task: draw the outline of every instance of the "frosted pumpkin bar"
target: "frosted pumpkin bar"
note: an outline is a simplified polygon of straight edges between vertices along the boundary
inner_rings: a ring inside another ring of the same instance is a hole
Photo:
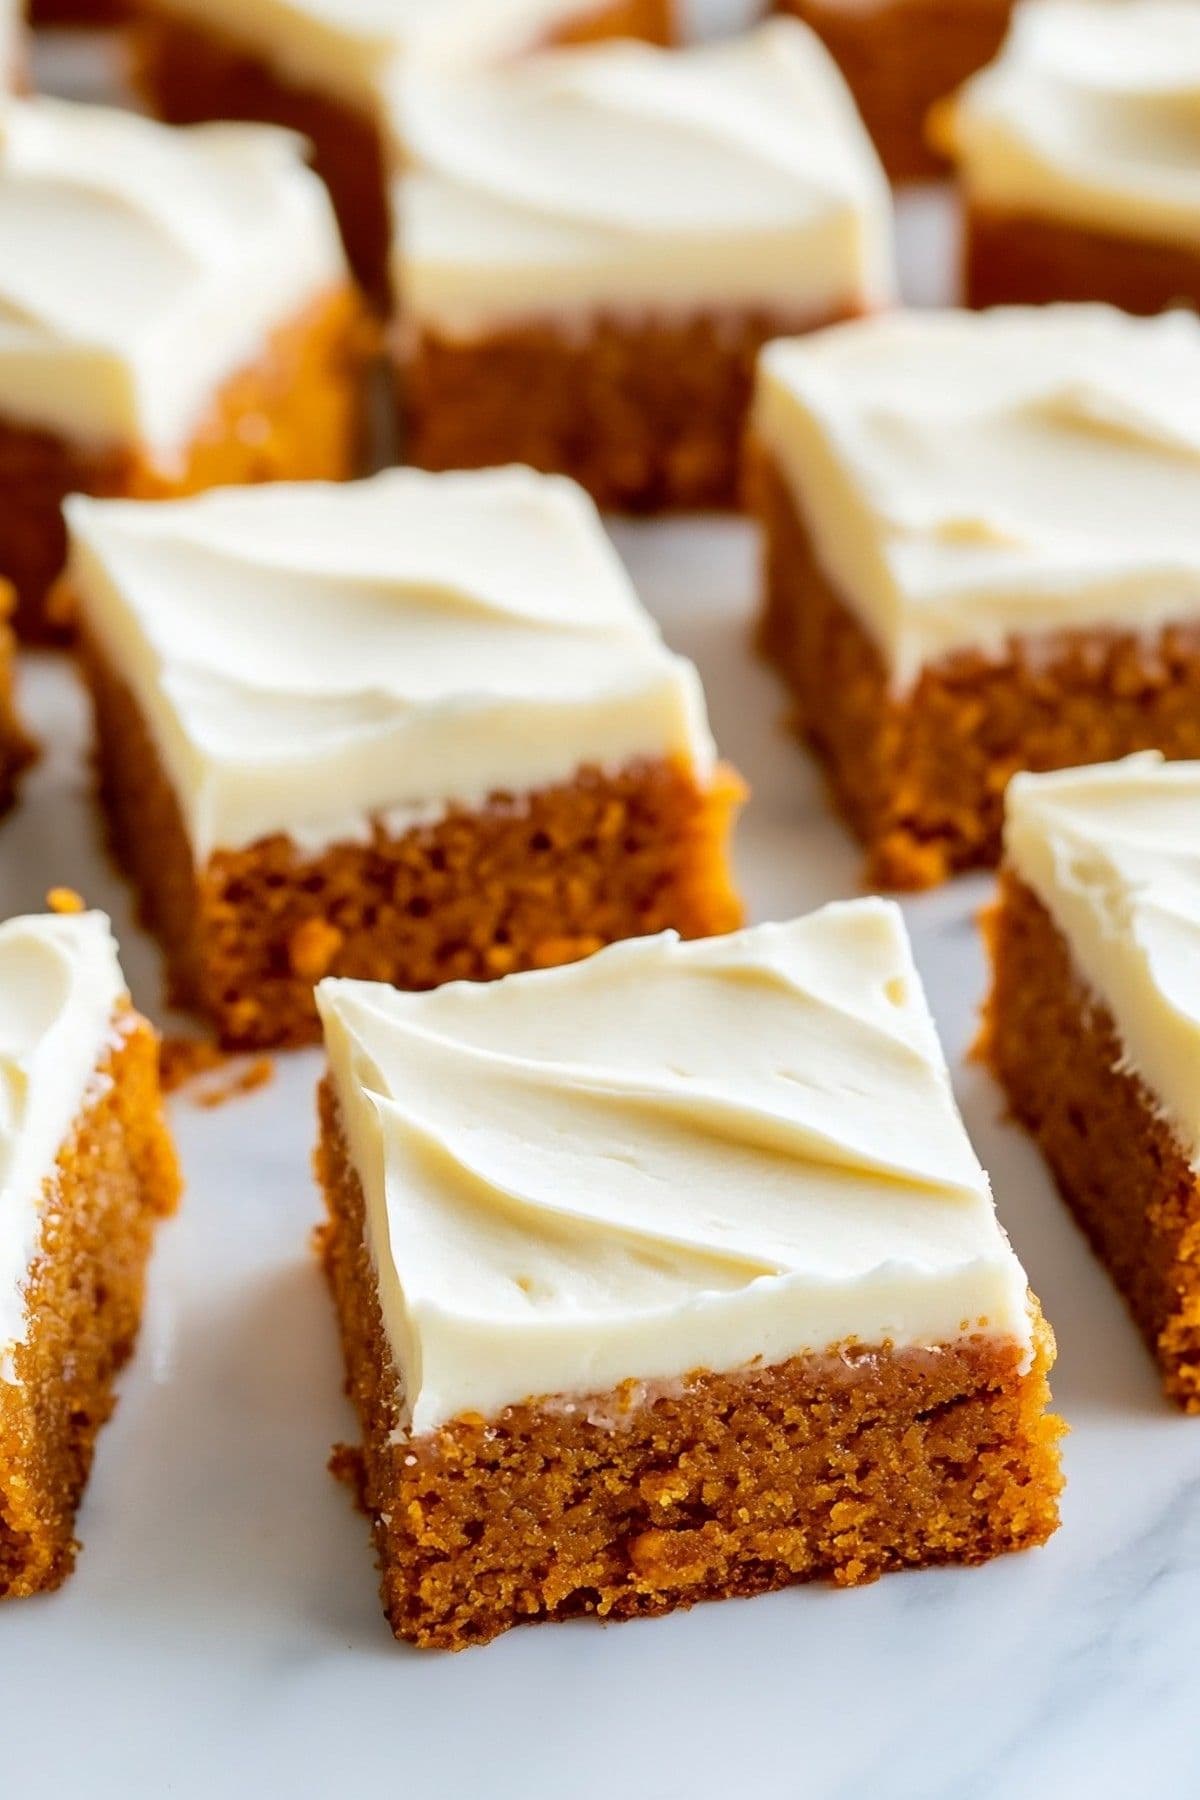
[[[1200,1412],[1200,1013],[1200,762],[1165,763],[1151,754],[1107,765],[1015,780],[1009,790],[1000,899],[987,922],[995,979],[987,1010],[983,1049],[1019,1118],[1035,1136],[1078,1223],[1126,1301],[1159,1366],[1166,1393],[1189,1412]]]
[[[705,942],[684,944],[671,934],[616,946],[572,968],[414,997],[374,984],[327,980],[318,991],[328,1054],[317,1165],[330,1212],[324,1248],[363,1438],[360,1487],[374,1530],[386,1613],[397,1636],[448,1649],[486,1641],[513,1624],[590,1613],[616,1620],[823,1577],[854,1585],[896,1568],[982,1559],[1044,1541],[1057,1525],[1059,1423],[1046,1413],[1053,1346],[960,1121],[897,908],[865,900]]]
[[[716,763],[696,670],[661,643],[585,495],[567,482],[513,469],[442,476],[395,470],[363,483],[280,485],[149,505],[71,500],[71,581],[95,709],[103,793],[114,840],[166,948],[177,997],[202,1009],[231,1044],[301,1043],[318,1034],[312,984],[325,973],[373,977],[416,988],[568,960],[623,936],[675,927],[692,937],[740,922],[724,849],[741,784]]]
[[[394,264],[399,388],[410,460],[431,468],[483,466],[513,460],[574,476],[605,506],[628,510],[733,505],[738,493],[738,455],[756,353],[765,340],[871,310],[892,298],[890,199],[882,171],[837,70],[816,38],[797,22],[777,21],[743,38],[671,52],[627,44],[559,52],[503,68],[411,74],[398,123],[407,165],[397,182]]]
[[[88,1477],[98,1432],[112,1410],[114,1378],[134,1346],[141,1312],[144,1276],[157,1219],[174,1207],[180,1181],[162,1113],[156,1035],[131,1007],[108,922],[100,913],[12,918],[0,925],[0,1358],[0,1596],[17,1597],[58,1586],[72,1571],[76,1552],[75,1515]]]
[[[1018,7],[1002,54],[932,118],[933,135],[956,159],[966,206],[965,273],[967,299],[972,306],[1095,299],[1143,314],[1183,303],[1200,309],[1200,11],[1191,0],[1040,0]]]
[[[1141,321],[1104,307],[1061,307],[895,316],[769,347],[762,358],[753,422],[753,482],[767,540],[762,646],[788,682],[802,730],[825,764],[836,799],[868,847],[872,882],[917,887],[999,857],[1004,788],[1014,772],[1097,762],[1153,747],[1172,757],[1200,757],[1200,434],[1194,397],[1200,390],[1200,321],[1186,314]]]
[[[673,0],[139,0],[135,69],[140,88],[159,115],[176,123],[235,117],[281,124],[302,133],[314,146],[315,165],[330,189],[353,266],[370,292],[383,296],[390,234],[386,188],[392,160],[391,114],[400,73],[409,65],[499,59],[557,42],[589,41],[610,36],[644,37],[666,44],[673,36]]]
[[[323,186],[305,166],[299,142],[266,128],[224,125],[178,132],[120,111],[36,98],[0,102],[0,456],[0,577],[16,586],[18,631],[34,636],[46,630],[45,597],[64,559],[61,501],[69,492],[156,497],[231,481],[351,474],[358,454],[362,325]]]

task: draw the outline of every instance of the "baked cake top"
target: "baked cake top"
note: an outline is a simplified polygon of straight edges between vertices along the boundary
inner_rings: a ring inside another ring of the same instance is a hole
[[[268,333],[347,277],[326,189],[305,165],[302,141],[268,127],[222,124],[177,130],[119,110],[34,98],[0,103],[0,417],[78,440],[144,444],[166,459],[183,451],[225,380],[261,354]]]
[[[1200,762],[1165,762],[1154,752],[1113,763],[1043,775],[1018,775],[1009,786],[1006,803],[1005,855],[1009,866],[1039,898],[1066,939],[1078,971],[1111,1013],[1130,1065],[1158,1101],[1194,1166],[1200,1169]]]
[[[488,1415],[527,1398],[604,1393],[626,1380],[668,1380],[847,1345],[937,1345],[980,1330],[1030,1342],[1026,1280],[994,1213],[988,1185],[962,1125],[897,907],[865,899],[725,937],[683,944],[674,934],[624,942],[564,969],[412,995],[365,981],[325,980],[316,991],[350,1156],[362,1183],[386,1329],[416,1434],[469,1410]]]
[[[910,686],[924,664],[966,648],[1000,656],[1009,637],[1116,626],[1147,630],[1200,615],[1200,320],[1183,312],[1145,321],[1096,305],[897,314],[768,345],[761,358],[752,429],[795,492],[825,574],[878,643],[898,688]]]
[[[44,1184],[52,1172],[60,1150],[88,1097],[89,1087],[111,1039],[113,1017],[126,992],[109,923],[100,913],[14,917],[0,924],[0,1382],[14,1379],[7,1352],[25,1336],[24,1288],[40,1236]]]
[[[513,468],[452,475],[397,469],[350,484],[275,484],[159,503],[67,501],[73,579],[85,629],[135,695],[178,799],[197,859],[281,832],[310,850],[369,837],[374,815],[397,830],[438,817],[453,803],[480,806],[494,792],[520,793],[570,780],[583,765],[619,766],[641,757],[681,757],[706,777],[714,760],[699,680],[692,665],[670,653],[641,605],[589,499],[570,481]]]
[[[1200,9],[1189,0],[1040,0],[1019,7],[999,59],[973,79],[934,121],[934,133],[962,162],[972,197],[990,206],[1068,218],[1085,227],[1194,243],[1200,239]]]
[[[599,10],[599,0],[156,0],[156,11],[180,16],[253,51],[286,79],[371,111],[384,100],[402,63],[417,60],[470,60],[499,57],[532,48],[580,17]]]
[[[821,318],[853,306],[885,303],[891,296],[891,204],[885,178],[841,76],[816,36],[797,21],[780,19],[738,39],[673,51],[630,42],[559,51],[499,67],[409,71],[401,94],[402,139],[411,171],[398,179],[395,202],[399,221],[392,279],[404,316],[465,333],[498,321],[554,316],[570,308],[714,309],[762,306]]]

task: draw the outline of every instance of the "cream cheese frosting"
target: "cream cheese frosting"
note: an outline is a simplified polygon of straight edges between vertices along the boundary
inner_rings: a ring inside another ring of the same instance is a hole
[[[0,417],[77,440],[139,444],[169,464],[185,449],[227,379],[261,355],[269,333],[348,277],[325,188],[305,165],[301,140],[267,127],[224,124],[175,129],[120,111],[39,97],[0,103]]]
[[[1112,1016],[1130,1068],[1157,1100],[1195,1168],[1200,1171],[1200,762],[1165,762],[1154,752],[1114,763],[1042,775],[1020,775],[1009,786],[1006,805],[1005,855],[1007,863],[1040,900],[1067,941],[1078,972]]]
[[[80,596],[84,626],[133,691],[181,807],[196,859],[283,831],[308,850],[366,836],[380,814],[394,829],[439,816],[451,803],[481,804],[495,791],[519,793],[569,780],[582,765],[618,766],[643,757],[680,757],[706,779],[714,757],[699,680],[692,665],[670,653],[640,603],[589,499],[570,481],[512,468],[453,475],[399,469],[350,484],[277,484],[160,503],[67,501],[71,578]]]
[[[602,0],[152,0],[156,14],[184,19],[247,49],[291,83],[331,95],[363,111],[388,110],[388,100],[407,65],[497,58],[531,49],[571,24],[601,10]]]
[[[699,1368],[724,1372],[845,1344],[935,1346],[981,1330],[1030,1345],[1027,1281],[995,1215],[987,1180],[967,1140],[897,907],[876,899],[831,906],[805,919],[687,944],[672,934],[621,943],[569,968],[414,995],[369,983],[328,979],[316,990],[341,1117],[362,1187],[383,1315],[413,1434],[425,1433],[467,1410],[489,1416],[526,1398],[602,1394],[624,1381],[676,1380]]]
[[[999,657],[1010,638],[1105,627],[1149,633],[1200,614],[1200,326],[1190,313],[1138,320],[1103,306],[1054,306],[969,313],[895,314],[768,346],[761,359],[752,430],[796,496],[825,575],[875,640],[899,690],[910,687],[925,664],[967,648]]]
[[[814,318],[886,303],[892,298],[891,202],[880,165],[840,74],[815,35],[797,21],[780,19],[742,38],[672,52],[628,42],[552,53],[498,68],[411,71],[398,114],[408,171],[397,179],[393,284],[406,318],[469,335],[500,321],[559,314],[565,309],[760,307]]]
[[[1068,220],[1079,225],[1137,237],[1200,245],[1200,10],[1193,0],[1029,0],[1016,11],[1009,37],[997,61],[974,78],[934,122],[934,131],[959,159],[971,198],[988,206]]]
[[[15,917],[0,924],[0,1382],[13,1380],[9,1352],[25,1336],[25,1283],[40,1240],[45,1185],[81,1108],[112,1033],[114,1013],[127,993],[108,919],[100,913]]]

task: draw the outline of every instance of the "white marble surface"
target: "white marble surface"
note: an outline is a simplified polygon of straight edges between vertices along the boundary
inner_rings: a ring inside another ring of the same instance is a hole
[[[1060,1338],[1055,1400],[1070,1422],[1063,1529],[1047,1549],[978,1569],[898,1575],[857,1593],[810,1588],[640,1624],[527,1629],[463,1657],[422,1655],[394,1645],[379,1613],[365,1526],[323,1466],[331,1443],[350,1434],[329,1305],[306,1241],[319,1212],[309,1170],[316,1053],[280,1059],[270,1088],[210,1113],[181,1097],[172,1108],[189,1186],[181,1215],[162,1230],[141,1347],[101,1446],[80,1526],[85,1545],[76,1576],[59,1596],[7,1606],[0,1617],[0,1795],[28,1800],[368,1795],[515,1800],[711,1800],[758,1795],[823,1800],[1111,1800],[1200,1794],[1195,1668],[1200,1647],[1200,1426],[1167,1410],[1139,1341],[987,1077],[965,1061],[983,981],[974,917],[989,883],[973,879],[905,905],[975,1145],[993,1176],[1000,1209]],[[755,784],[738,856],[755,918],[781,917],[857,890],[858,854],[825,808],[811,765],[781,731],[781,694],[747,653],[755,548],[745,526],[706,523],[619,528],[618,542],[672,641],[701,665],[721,746]],[[88,794],[83,706],[65,660],[29,658],[27,706],[49,750],[0,839],[0,914],[37,906],[49,884],[69,883],[114,913],[139,1002],[160,1018],[156,952],[132,922],[128,895],[102,859]],[[905,257],[910,297],[929,303],[946,289],[949,216],[942,200],[922,197],[905,209]]]

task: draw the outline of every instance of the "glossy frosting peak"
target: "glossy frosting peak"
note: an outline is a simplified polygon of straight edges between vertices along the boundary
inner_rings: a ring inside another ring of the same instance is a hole
[[[0,102],[0,416],[81,441],[143,444],[167,463],[184,449],[227,379],[261,355],[270,332],[347,277],[325,188],[304,164],[301,140],[266,127],[222,124],[175,130],[125,112],[39,98]]]
[[[69,916],[42,915],[12,918],[0,924],[0,1380],[12,1380],[9,1350],[25,1333],[24,1283],[40,1237],[44,1183],[52,1173],[60,1149],[84,1103],[92,1077],[110,1038],[114,1015],[126,992],[109,923],[100,913]]]
[[[327,980],[318,990],[330,1062],[353,1160],[363,1184],[386,1325],[417,1433],[470,1409],[487,1415],[531,1396],[602,1393],[625,1380],[677,1379],[700,1367],[724,1371],[844,1343],[936,1345],[980,1328],[1029,1342],[1025,1277],[995,1218],[988,1186],[961,1123],[897,908],[871,899],[705,942],[682,943],[673,934],[621,944],[563,970],[410,996],[377,984]]]
[[[1200,320],[1183,313],[1143,321],[1104,307],[1058,306],[969,313],[896,314],[769,346],[761,361],[754,430],[796,493],[826,575],[876,639],[900,688],[910,685],[924,663],[966,648],[999,655],[1010,637],[1106,627],[1146,631],[1198,615],[1200,599]]]
[[[1019,7],[1000,59],[971,82],[936,126],[960,157],[971,196],[989,205],[1071,220],[1085,227],[1200,245],[1200,10],[1193,0],[1039,0]]]
[[[377,814],[403,825],[439,815],[452,803],[481,804],[493,791],[521,792],[570,780],[581,765],[619,766],[642,757],[682,757],[705,777],[714,759],[699,682],[692,665],[669,653],[641,605],[588,499],[572,482],[513,468],[445,476],[399,469],[350,485],[277,484],[158,504],[69,500],[72,577],[81,596],[84,624],[134,691],[179,800],[197,858],[283,831],[309,849],[366,836]]]
[[[891,298],[891,214],[886,182],[839,73],[816,37],[796,21],[779,20],[743,38],[671,52],[631,43],[562,51],[494,69],[411,70],[401,98],[398,127],[412,172],[399,180],[395,283],[408,315],[460,331],[571,307],[660,308],[763,306],[818,317]]]
[[[1200,762],[1167,763],[1152,752],[1116,763],[1014,780],[1007,793],[1006,861],[1041,900],[1067,940],[1078,971],[1112,1014],[1129,1065],[1159,1102],[1195,1167],[1200,1168]]]

